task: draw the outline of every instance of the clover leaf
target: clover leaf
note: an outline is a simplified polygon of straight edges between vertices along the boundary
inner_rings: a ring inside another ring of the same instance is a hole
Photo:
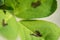
[[[12,15],[8,14],[10,13],[8,11],[6,15],[1,11],[0,14],[0,34],[4,36],[6,38],[8,39],[6,40],[16,40],[17,36],[17,33],[18,29],[17,31],[18,25],[15,19]],[[4,14],[4,15],[3,16],[3,14]]]
[[[55,0],[26,0],[28,1],[22,0],[12,0],[14,1],[10,0],[11,1],[6,0],[6,4],[11,5],[12,5],[13,8],[14,6],[14,15],[15,15],[20,18],[30,19],[33,18],[40,18],[50,16],[52,13],[53,15],[53,11],[54,13],[57,7],[57,1]],[[13,14],[13,13],[12,12],[12,14]]]
[[[22,40],[58,40],[58,38],[60,35],[60,29],[56,24],[46,21],[41,20],[37,21],[33,21],[29,20],[31,21],[20,21],[19,25],[20,25],[19,29],[19,33]]]

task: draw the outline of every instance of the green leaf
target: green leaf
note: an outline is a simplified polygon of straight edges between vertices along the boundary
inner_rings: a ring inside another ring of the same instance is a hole
[[[1,18],[0,23],[1,21],[0,26],[0,34],[4,36],[6,38],[8,39],[6,40],[16,40],[17,36],[17,32],[18,30],[17,29],[18,25],[14,17],[9,14],[9,13],[8,11],[6,15],[1,15],[4,13],[1,13],[0,20]],[[3,23],[3,18],[5,21]],[[5,22],[6,20],[6,24],[4,24]]]
[[[31,18],[40,18],[50,16],[52,14],[54,14],[52,13],[56,10],[57,6],[57,1],[55,0],[26,0],[28,1],[22,0],[5,0],[5,4],[8,6],[12,7],[14,10],[11,11],[15,12],[11,14],[15,14],[17,17],[22,18],[30,19]]]
[[[27,28],[23,25],[20,23],[19,24],[20,26],[18,30],[19,30],[18,34],[19,34],[21,40],[44,40],[44,38],[42,37],[36,37],[30,34],[33,34],[34,32],[28,28]]]
[[[0,10],[0,30],[2,27],[1,28],[2,23],[1,25],[2,22],[2,18],[3,20],[5,16],[2,10]]]
[[[28,19],[33,18],[40,18],[50,16],[52,14],[54,14],[52,13],[56,10],[57,6],[57,1],[55,0],[26,0],[28,1],[22,0],[12,0],[14,1],[10,0],[6,0],[6,2],[5,3],[10,6],[14,8],[14,13],[17,17],[22,18]],[[12,12],[12,14],[13,14],[13,13]]]
[[[58,40],[58,38],[60,34],[59,31],[60,33],[59,29],[60,30],[58,26],[56,24],[49,22],[41,20],[39,21],[35,21],[29,20],[31,21],[20,21],[19,26],[20,24],[19,30],[19,34],[21,38],[21,40]],[[43,36],[35,35],[37,34],[36,31],[37,31]],[[32,34],[34,35],[31,35]]]

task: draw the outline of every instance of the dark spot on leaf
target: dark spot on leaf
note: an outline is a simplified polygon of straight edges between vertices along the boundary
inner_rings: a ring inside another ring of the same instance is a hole
[[[17,2],[17,4],[20,4],[20,2]]]
[[[5,14],[6,14],[6,10],[13,10],[13,8],[5,5],[6,4],[4,4],[0,6],[0,9],[2,9],[4,13]]]
[[[37,37],[42,37],[41,33],[39,31],[35,31],[35,33],[34,34],[30,34]]]
[[[21,3],[17,0],[15,0],[17,4],[19,4]]]
[[[4,14],[6,14],[6,12],[7,11],[3,10]]]
[[[35,8],[41,5],[41,2],[39,0],[36,2],[32,2],[31,6],[34,8]]]
[[[13,8],[5,5],[6,4],[4,4],[0,6],[0,9],[5,10],[13,10]]]
[[[9,25],[5,22],[4,18],[2,21],[2,25],[4,26]]]

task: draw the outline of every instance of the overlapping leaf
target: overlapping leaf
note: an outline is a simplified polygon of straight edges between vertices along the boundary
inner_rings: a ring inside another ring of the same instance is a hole
[[[9,14],[9,13],[8,11],[6,15],[3,15],[2,11],[0,14],[0,34],[4,36],[6,38],[8,39],[6,40],[16,40],[17,36],[17,29],[18,25],[14,17]],[[4,23],[6,20],[6,24],[7,24],[6,26],[3,22],[3,18],[5,20]]]
[[[17,17],[22,18],[30,19],[31,18],[37,18],[46,17],[52,14],[54,14],[52,13],[56,10],[57,6],[57,1],[55,0],[5,0],[5,4],[6,4],[14,8],[14,13]],[[32,3],[33,3],[33,4],[32,5]],[[39,5],[38,6],[38,4],[39,4]],[[35,8],[35,6],[36,6],[36,7]]]
[[[2,10],[0,10],[0,29],[2,24],[1,25],[2,22],[2,18],[3,20],[5,16]]]
[[[19,31],[20,29],[19,33],[22,40],[58,40],[58,38],[60,34],[60,32],[59,34],[60,30],[56,24],[50,22],[39,20],[41,21],[21,21],[20,24]],[[35,34],[35,31],[39,31],[40,32],[42,36],[32,35],[30,34]]]

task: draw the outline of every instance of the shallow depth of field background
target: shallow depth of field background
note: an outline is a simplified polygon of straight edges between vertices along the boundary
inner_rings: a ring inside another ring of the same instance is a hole
[[[54,13],[54,14],[51,15],[51,16],[43,18],[37,18],[37,20],[46,20],[52,22],[56,24],[60,27],[60,0],[56,0],[58,1],[58,5],[57,9]],[[4,38],[1,34],[0,39],[1,40],[6,40],[6,38]],[[19,35],[16,40],[20,40],[20,39]],[[60,36],[59,39],[57,40],[60,40]],[[17,18],[17,20],[18,20],[18,19]]]

